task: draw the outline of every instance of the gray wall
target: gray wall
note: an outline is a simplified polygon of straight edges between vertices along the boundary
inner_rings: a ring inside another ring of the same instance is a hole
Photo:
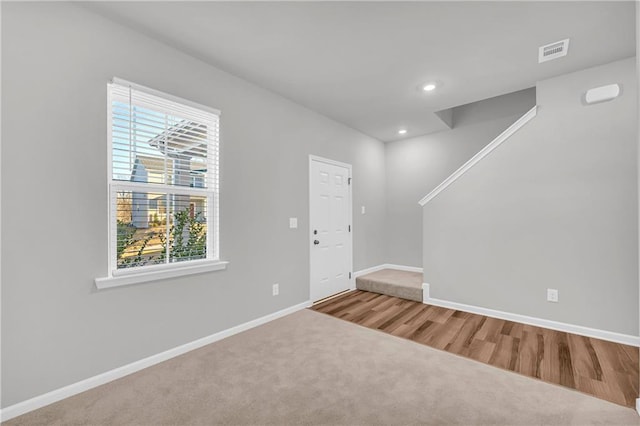
[[[354,217],[354,269],[361,269],[383,263],[384,187],[384,148],[382,143],[339,124],[74,5],[62,3],[2,3],[2,266],[2,408],[26,399],[307,300],[309,296],[308,213],[308,154],[314,154],[353,164],[354,181],[354,205],[367,205],[367,215]],[[221,183],[221,257],[230,261],[229,270],[97,292],[92,279],[107,275],[107,211],[106,84],[114,75],[222,110]],[[298,230],[288,230],[288,217],[299,217]],[[271,297],[271,284],[280,283],[280,296]]]
[[[505,95],[453,108],[452,113],[454,128],[451,130],[386,144],[386,185],[387,207],[385,232],[386,236],[385,243],[387,263],[418,267],[422,267],[422,209],[418,202],[452,173],[525,113],[535,105],[535,87]]]
[[[637,79],[636,83],[640,86],[640,13],[640,8],[637,2],[635,2],[636,22],[636,75]],[[638,173],[638,187],[639,193],[638,200],[640,204],[640,119],[638,120],[637,137],[638,150],[637,164],[639,168]],[[637,107],[640,112],[640,96],[638,96],[638,102]],[[638,220],[640,225],[640,206],[639,204],[639,211]],[[638,241],[640,242],[640,226],[639,227]],[[639,254],[638,264],[640,269],[640,252]],[[638,283],[639,289],[639,298],[640,296],[640,279]],[[640,314],[638,320],[640,321]],[[640,298],[639,300],[639,306],[640,304]],[[640,322],[639,326],[640,329]]]
[[[638,290],[637,115],[635,59],[631,58],[540,82],[537,87],[539,112],[533,120],[425,206],[423,213],[425,281],[431,284],[431,296],[435,298],[638,336]],[[622,85],[622,95],[614,101],[588,106],[581,104],[585,90],[614,82]],[[546,288],[559,289],[559,303],[546,302]]]
[[[638,2],[635,2],[636,10],[636,84],[640,85],[640,64],[640,7],[638,6]],[[636,163],[638,166],[638,201],[640,204],[640,120],[638,120],[638,127],[636,137],[636,142],[638,145],[638,155]],[[638,96],[638,111],[640,111],[640,96]],[[640,207],[639,205],[638,216],[638,221],[640,225]],[[638,262],[638,266],[640,269],[640,253],[637,254],[639,255]],[[640,298],[640,279],[638,283],[639,288],[638,295]],[[640,243],[640,232],[638,235],[638,240]],[[638,317],[638,321],[640,321],[640,314]],[[640,305],[640,300],[638,300],[638,304]],[[638,326],[640,329],[640,322]],[[638,230],[640,231],[640,226]]]

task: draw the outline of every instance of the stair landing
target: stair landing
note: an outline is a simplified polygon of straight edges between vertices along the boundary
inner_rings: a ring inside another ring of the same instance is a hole
[[[392,269],[383,269],[356,278],[356,289],[388,295],[419,302],[423,302],[423,292],[422,288],[423,278],[423,274],[418,272],[411,272]]]

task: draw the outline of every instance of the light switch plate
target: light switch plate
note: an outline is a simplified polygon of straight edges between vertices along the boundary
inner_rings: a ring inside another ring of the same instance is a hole
[[[289,218],[289,227],[292,229],[297,228],[298,226],[297,218],[293,217],[295,218]]]
[[[361,213],[363,216],[366,212],[365,206],[361,206]]]

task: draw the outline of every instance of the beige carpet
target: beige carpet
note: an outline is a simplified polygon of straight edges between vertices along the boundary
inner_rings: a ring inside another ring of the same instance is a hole
[[[557,386],[544,383],[308,310],[304,310],[208,346],[7,422],[6,425],[79,425],[83,424],[100,425],[314,424],[385,425],[410,424],[510,425],[619,424],[640,425],[639,417],[633,410]]]
[[[423,303],[423,291],[422,289],[423,277],[422,273],[397,270],[393,269],[383,269],[356,278],[356,288],[360,290],[368,291],[420,302]]]

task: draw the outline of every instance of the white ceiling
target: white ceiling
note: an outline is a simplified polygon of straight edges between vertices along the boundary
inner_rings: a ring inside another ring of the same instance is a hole
[[[284,96],[296,102],[383,141],[389,141],[439,131],[446,127],[433,112],[533,86],[538,80],[635,55],[635,11],[633,2],[476,2],[125,2],[91,3],[91,9],[123,24],[131,26],[224,70]],[[538,46],[571,37],[568,57],[537,64]],[[441,87],[430,93],[421,93],[418,86],[436,80]],[[409,131],[404,137],[397,134],[399,127],[406,127]]]

